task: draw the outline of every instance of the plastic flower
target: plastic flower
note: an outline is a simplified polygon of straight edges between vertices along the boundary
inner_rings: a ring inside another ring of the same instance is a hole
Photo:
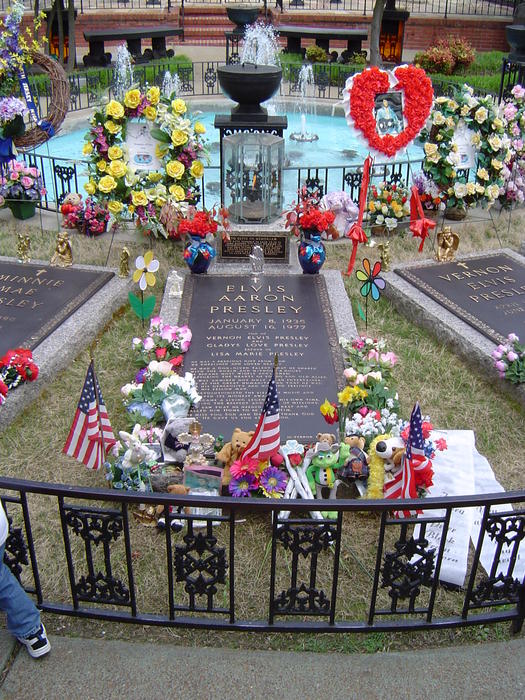
[[[333,424],[339,421],[339,417],[337,407],[335,404],[331,403],[326,399],[320,407],[320,410],[325,420],[329,424]]]
[[[381,270],[381,262],[376,261],[372,270],[371,269],[369,260],[366,258],[363,259],[363,267],[364,271],[358,270],[356,271],[356,275],[359,280],[365,283],[360,287],[360,292],[363,297],[367,297],[370,293],[373,300],[376,301],[380,299],[380,291],[385,288],[386,284],[383,278],[379,277],[379,274]]]
[[[244,474],[254,474],[258,471],[259,464],[258,460],[254,458],[243,459],[242,457],[236,460],[231,464],[230,469],[231,476],[239,480]]]
[[[276,467],[270,466],[262,472],[259,478],[259,485],[264,495],[269,498],[279,498],[283,496],[287,481],[287,477],[281,470]]]
[[[229,492],[234,497],[250,497],[250,491],[258,489],[256,478],[251,473],[247,473],[238,479],[232,478],[229,484]]]
[[[156,281],[154,273],[159,270],[159,261],[153,258],[153,251],[149,251],[143,256],[137,256],[135,263],[136,269],[133,274],[133,281],[139,283],[139,288],[143,291],[147,289],[147,286],[154,286]]]

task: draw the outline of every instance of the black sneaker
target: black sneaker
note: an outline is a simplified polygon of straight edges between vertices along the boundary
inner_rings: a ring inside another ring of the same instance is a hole
[[[45,628],[42,623],[37,633],[26,638],[17,638],[21,644],[25,645],[30,656],[34,658],[38,658],[46,654],[50,651],[51,647],[50,643],[47,637]]]

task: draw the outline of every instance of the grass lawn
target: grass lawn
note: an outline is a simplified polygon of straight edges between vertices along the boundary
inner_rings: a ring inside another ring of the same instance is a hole
[[[522,446],[525,427],[525,410],[500,391],[497,374],[483,374],[459,358],[435,337],[406,321],[385,299],[370,306],[368,334],[387,338],[389,348],[401,358],[394,371],[404,417],[408,417],[414,401],[419,399],[424,414],[429,414],[437,428],[474,429],[478,448],[488,459],[506,490],[524,488]],[[42,396],[0,435],[0,471],[1,475],[49,482],[101,487],[108,485],[102,472],[91,472],[61,453],[75,410],[89,360],[87,349],[44,389]],[[121,625],[46,616],[46,625],[51,633],[172,641],[187,645],[224,645],[233,647],[325,651],[368,652],[507,638],[507,625],[411,634],[323,635],[304,635],[225,633]],[[378,527],[377,518],[357,515],[345,517],[337,614],[348,619],[362,619],[366,615],[374,566]],[[270,520],[266,516],[249,517],[236,528],[237,617],[265,618],[268,609]],[[126,427],[125,413],[120,398],[120,387],[135,375],[130,339],[143,329],[128,307],[117,313],[97,339],[94,354],[100,383],[114,430]],[[56,500],[31,496],[31,513],[46,600],[68,600],[68,584]],[[165,538],[154,529],[131,522],[132,547],[139,608],[158,613],[166,609]],[[128,244],[132,259],[151,245],[161,265],[156,290],[159,304],[168,270],[183,266],[181,244],[138,239]],[[501,247],[487,212],[475,212],[482,219],[461,224],[460,252],[481,251]],[[108,257],[109,235],[92,240],[73,233],[74,258],[77,263],[103,265]],[[521,242],[525,214],[517,211],[509,222],[507,214],[495,215],[495,223],[502,246],[517,249]],[[55,233],[40,230],[37,219],[30,222],[33,258],[49,260],[54,248]],[[417,259],[417,242],[405,231],[390,241],[392,263]],[[351,250],[346,242],[328,243],[327,267],[345,270]],[[11,220],[0,227],[0,255],[15,255],[17,224]],[[462,596],[439,588],[436,615],[455,614]],[[320,585],[329,591],[332,551],[320,556]],[[289,582],[289,562],[281,551],[278,580],[285,589]],[[353,277],[344,279],[350,299],[355,304],[360,283]],[[121,244],[115,244],[109,254],[109,266],[117,267]],[[356,268],[364,256],[377,259],[374,248],[360,247]],[[216,531],[219,542],[228,543],[226,525]],[[432,254],[427,240],[424,258]],[[358,318],[358,329],[364,333],[364,325]]]

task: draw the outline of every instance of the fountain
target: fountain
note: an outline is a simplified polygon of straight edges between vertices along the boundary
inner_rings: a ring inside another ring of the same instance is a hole
[[[278,42],[278,34],[274,27],[263,22],[257,22],[245,28],[243,45],[240,57],[240,63],[252,63],[260,65],[280,65],[279,55],[280,49]]]
[[[241,4],[225,4],[228,19],[237,25],[233,33],[243,35],[247,25],[254,23],[256,21],[261,9],[259,5]]]
[[[171,73],[170,71],[166,71],[163,80],[162,84],[161,89],[162,94],[166,97],[172,99],[177,97],[180,90],[181,85],[180,76],[176,73]]]
[[[113,88],[113,94],[117,100],[122,101],[126,93],[133,85],[135,81],[134,77],[131,54],[129,52],[125,44],[118,46],[114,73]]]
[[[299,132],[294,132],[290,135],[290,139],[300,142],[312,142],[319,139],[317,134],[308,132],[307,127],[307,117],[314,104],[313,99],[315,96],[315,82],[313,70],[311,64],[304,64],[300,70],[298,78],[298,87],[300,95],[299,108],[301,124],[301,128]]]

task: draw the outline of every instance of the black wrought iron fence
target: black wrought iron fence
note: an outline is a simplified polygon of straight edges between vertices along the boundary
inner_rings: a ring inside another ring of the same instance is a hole
[[[395,502],[397,508],[425,508],[420,518],[392,519],[392,501],[337,500],[329,502],[336,519],[310,519],[308,513],[319,509],[319,501],[285,501],[289,516],[282,512],[282,500],[216,498],[116,491],[0,478],[2,500],[11,524],[4,561],[46,612],[131,623],[226,630],[308,632],[361,632],[435,629],[510,621],[515,632],[521,631],[525,614],[525,582],[517,572],[522,569],[519,548],[525,537],[525,492]],[[474,536],[464,586],[440,586],[440,577],[452,531],[450,518],[456,509],[472,509],[480,524],[479,535]],[[161,534],[149,529],[145,546],[143,528],[132,520],[131,511],[159,504],[168,524],[177,524],[178,532],[167,526]],[[267,552],[258,562],[256,580],[242,569],[255,550]],[[147,561],[142,562],[135,549],[137,537],[148,550]],[[243,533],[243,522],[256,517],[258,527]],[[248,536],[250,549],[247,561],[242,543]],[[360,541],[364,545],[361,558],[354,553]],[[46,541],[47,553],[40,554],[42,540]],[[258,598],[254,608],[246,604]]]

